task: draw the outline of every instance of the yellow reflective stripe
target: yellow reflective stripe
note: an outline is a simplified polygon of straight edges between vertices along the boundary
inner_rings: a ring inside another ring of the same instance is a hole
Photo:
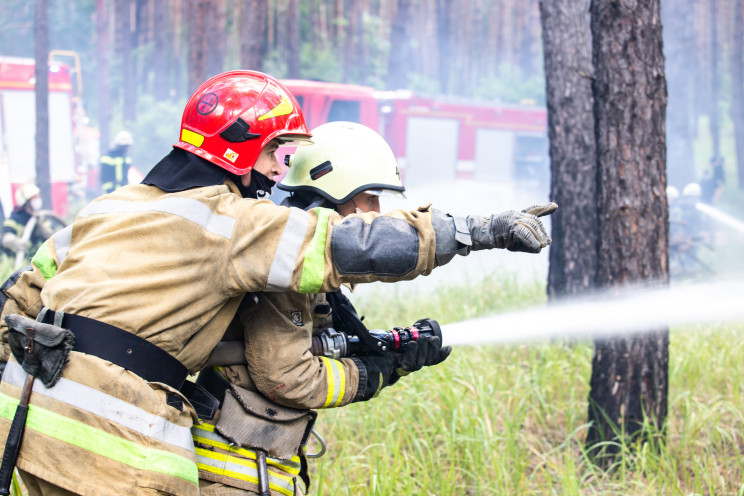
[[[42,244],[33,257],[31,261],[39,270],[45,279],[48,280],[52,278],[56,273],[58,268],[56,263],[49,250],[48,240]]]
[[[194,442],[199,444],[218,448],[231,453],[255,460],[256,456],[255,451],[232,444],[225,438],[215,431],[214,426],[210,424],[203,423],[192,427],[192,435]],[[284,460],[267,457],[267,464],[273,466],[293,475],[299,475],[301,468],[301,464],[299,456],[295,455],[289,460]],[[201,433],[197,432],[200,429]]]
[[[335,407],[339,405],[343,399],[344,395],[346,382],[345,373],[342,364],[338,361],[322,356],[321,358],[325,364],[328,388],[328,395],[323,408]]]
[[[258,476],[256,463],[248,460],[196,447],[197,465],[199,469],[205,471],[219,475],[256,484],[258,484]],[[269,488],[273,490],[289,496],[294,496],[294,480],[290,477],[268,470],[269,478]]]
[[[182,479],[193,484],[198,484],[198,470],[193,460],[167,451],[147,447],[85,424],[81,422],[35,405],[30,405],[26,422],[26,428],[131,467]],[[0,392],[0,417],[10,421],[14,415],[19,401]]]
[[[303,263],[299,292],[313,294],[318,292],[323,282],[324,274],[325,250],[328,223],[331,210],[324,208],[316,208],[317,218],[317,222],[314,235],[306,251]]]
[[[283,93],[282,96],[281,101],[272,109],[266,113],[258,117],[258,121],[290,114],[293,110],[293,106],[289,99]]]
[[[205,138],[204,136],[190,130],[183,128],[181,134],[181,140],[187,143],[200,148],[203,143]]]

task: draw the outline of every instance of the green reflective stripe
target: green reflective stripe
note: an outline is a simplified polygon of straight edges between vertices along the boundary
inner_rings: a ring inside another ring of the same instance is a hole
[[[201,470],[223,476],[256,484],[258,484],[258,475],[256,463],[245,459],[239,458],[222,453],[219,453],[197,447],[195,448],[198,468]],[[269,478],[269,488],[273,490],[289,496],[294,496],[294,480],[284,475],[268,470]]]
[[[140,470],[145,470],[179,478],[194,484],[198,484],[198,471],[193,460],[170,452],[153,448],[149,448],[85,424],[76,420],[42,408],[37,405],[30,405],[26,422],[26,428],[104,457]],[[19,401],[0,392],[0,416],[10,421],[14,415]]]
[[[325,365],[326,371],[328,392],[326,400],[323,408],[335,407],[339,405],[343,399],[346,383],[345,373],[342,364],[338,361],[322,356],[321,358]]]
[[[315,208],[318,218],[314,235],[307,249],[304,259],[299,290],[300,293],[317,293],[322,285],[324,276],[325,249],[328,223],[331,211],[330,209],[320,208]]]
[[[36,252],[31,261],[40,271],[46,281],[50,279],[56,274],[58,268],[56,263],[49,250],[48,241],[45,241]]]
[[[121,159],[120,157],[116,157],[116,158],[106,155],[101,158],[100,162],[103,164],[111,166],[115,166]]]
[[[220,448],[225,451],[255,460],[256,456],[255,451],[243,448],[241,446],[230,444],[230,442],[214,430],[214,425],[204,423],[192,426],[192,434],[194,442],[202,445]],[[301,468],[301,462],[299,456],[295,455],[289,460],[283,460],[267,457],[267,464],[280,469],[292,475],[299,475]]]

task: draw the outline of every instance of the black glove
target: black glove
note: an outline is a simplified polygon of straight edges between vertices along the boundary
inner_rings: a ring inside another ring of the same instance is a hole
[[[466,220],[472,239],[472,250],[479,250],[497,248],[505,248],[510,251],[516,251],[536,253],[551,243],[551,239],[538,217],[552,214],[559,207],[554,203],[549,203],[542,205],[534,205],[519,212],[511,210],[487,217],[476,216],[468,216]]]
[[[399,377],[395,372],[395,357],[393,353],[385,353],[381,355],[363,355],[352,357],[359,371],[359,383],[357,392],[354,401],[367,401],[379,395],[381,389],[395,382]]]
[[[402,354],[396,355],[396,374],[403,376],[420,369],[425,366],[429,366],[439,364],[448,357],[452,350],[451,346],[441,347],[441,339],[437,336],[424,335],[419,337],[416,341],[411,341],[406,345],[406,349]]]

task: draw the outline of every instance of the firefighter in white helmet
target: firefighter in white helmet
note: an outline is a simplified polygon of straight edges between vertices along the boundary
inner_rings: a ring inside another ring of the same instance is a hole
[[[115,136],[111,147],[106,154],[102,156],[100,160],[99,179],[102,193],[106,194],[128,184],[128,175],[132,160],[129,154],[129,150],[133,143],[133,138],[130,132],[123,130],[118,132]]]
[[[262,291],[318,293],[335,290],[343,283],[411,279],[472,250],[499,248],[537,253],[551,242],[537,215],[552,213],[555,204],[531,208],[529,213],[509,211],[490,217],[455,217],[435,210],[399,211],[383,216],[372,214],[344,217],[326,209],[309,211],[273,205],[270,201],[246,198],[257,175],[252,171],[259,161],[275,161],[274,151],[279,143],[308,140],[310,136],[295,98],[275,79],[254,71],[234,71],[217,75],[198,88],[185,107],[178,143],[139,185],[128,185],[93,201],[79,212],[74,223],[53,235],[34,256],[30,270],[17,272],[3,286],[5,315],[7,304],[40,323],[12,317],[12,325],[1,325],[12,352],[0,384],[0,407],[12,412],[33,380],[26,381],[32,363],[40,364],[40,379],[47,388],[34,388],[17,466],[31,494],[79,492],[198,494],[198,471],[190,429],[195,418],[194,402],[184,402],[182,393],[194,394],[187,374],[201,370],[234,316],[245,293]],[[64,338],[44,341],[56,356],[67,360],[44,360],[44,346],[27,347],[29,328]],[[0,419],[0,441],[5,439],[11,426],[8,415]],[[74,348],[69,352],[66,328],[74,333]]]
[[[200,473],[201,495],[217,496],[232,488],[231,494],[263,494],[260,488],[262,480],[272,495],[293,495],[299,478],[307,485],[309,480],[303,447],[317,414],[309,409],[333,408],[370,399],[401,376],[444,360],[452,349],[442,348],[439,337],[423,336],[408,346],[403,354],[365,355],[343,358],[312,355],[313,339],[325,332],[343,315],[363,326],[348,300],[339,292],[327,294],[269,293],[252,294],[245,298],[238,315],[239,321],[227,332],[227,339],[239,340],[237,345],[245,349],[245,365],[215,366],[202,372],[196,381],[215,394],[224,406],[219,414],[211,415],[192,428]],[[370,128],[352,122],[331,122],[312,130],[314,145],[298,148],[291,162],[289,171],[278,187],[292,193],[285,203],[306,210],[321,208],[332,209],[342,215],[380,213],[380,195],[402,196],[404,191],[393,152],[383,138]],[[267,423],[273,425],[274,437],[255,435]],[[255,416],[269,409],[281,413],[274,418]],[[288,431],[298,432],[293,444],[284,441]],[[294,417],[290,427],[284,417]],[[362,214],[360,221],[373,219]],[[267,458],[256,456],[266,451]]]
[[[26,250],[35,242],[41,243],[45,239],[31,239],[27,240],[23,239],[23,235],[26,225],[33,215],[42,208],[42,201],[39,188],[34,183],[26,183],[17,189],[14,196],[15,202],[15,206],[10,216],[3,222],[2,237],[2,246],[6,254],[10,256],[14,256],[16,252]]]

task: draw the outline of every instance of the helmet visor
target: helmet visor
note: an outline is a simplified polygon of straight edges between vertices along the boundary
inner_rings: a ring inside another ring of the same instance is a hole
[[[383,189],[369,189],[364,191],[365,193],[376,196],[403,199],[407,199],[403,191],[399,191],[390,189]]]
[[[313,144],[313,142],[309,136],[305,135],[284,134],[276,137],[275,139],[277,140],[280,146],[304,146]]]

